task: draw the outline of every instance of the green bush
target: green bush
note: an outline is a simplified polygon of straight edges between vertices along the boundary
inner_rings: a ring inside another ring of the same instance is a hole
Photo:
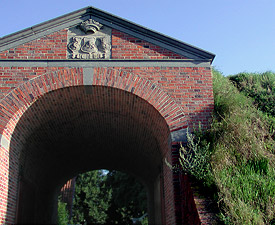
[[[254,100],[254,104],[262,111],[265,112],[270,115],[275,116],[275,106],[274,108],[275,102],[275,73],[270,72],[266,72],[261,74],[253,73],[241,73],[230,77],[230,80],[234,82],[234,83],[238,88],[241,92],[250,97]]]
[[[263,116],[269,125],[269,130],[275,137],[275,79],[275,73],[271,72],[260,73],[241,73],[234,76],[228,77],[238,89],[247,96],[253,100],[253,104],[263,113]]]
[[[187,139],[188,143],[186,147],[182,146],[182,144],[179,150],[180,158],[179,157],[180,164],[183,170],[183,171],[199,180],[205,181],[209,179],[210,173],[210,158],[209,143],[205,144],[205,145],[202,143],[199,135],[196,136],[188,132],[187,133]]]
[[[68,225],[69,223],[69,214],[66,208],[66,203],[62,202],[59,199],[58,202],[58,225]]]

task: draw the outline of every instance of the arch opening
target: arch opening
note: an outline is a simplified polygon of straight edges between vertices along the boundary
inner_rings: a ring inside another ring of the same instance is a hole
[[[70,180],[63,186],[59,200],[58,215],[59,221],[67,214],[67,221],[76,224],[84,224],[85,222],[89,224],[128,224],[137,223],[142,221],[142,224],[148,224],[147,203],[147,198],[146,187],[137,179],[133,176],[124,172],[112,170],[113,171],[103,170],[94,170],[80,174],[76,177]],[[68,212],[65,212],[65,204]]]
[[[149,224],[160,224],[162,215],[161,195],[161,182],[162,160],[169,151],[170,146],[170,133],[169,128],[165,120],[155,108],[147,102],[134,94],[119,89],[102,86],[76,86],[56,90],[45,94],[32,104],[19,120],[13,133],[10,144],[10,170],[18,182],[17,211],[17,223],[56,223],[57,214],[57,195],[63,184],[69,179],[80,173],[92,170],[102,169],[126,171],[140,179],[147,189],[148,197],[148,204]]]

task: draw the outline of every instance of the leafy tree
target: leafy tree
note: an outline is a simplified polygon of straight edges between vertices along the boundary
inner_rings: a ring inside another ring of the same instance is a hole
[[[76,179],[76,183],[74,200],[73,213],[73,222],[76,223],[100,224],[105,224],[107,217],[107,211],[110,205],[111,193],[111,189],[107,188],[105,184],[106,177],[102,170],[92,171],[79,175]]]
[[[108,224],[132,224],[132,218],[135,217],[135,218],[140,217],[145,214],[147,209],[146,204],[146,193],[142,184],[133,177],[121,172],[117,171],[110,171],[107,175],[106,184],[112,191],[112,196],[109,209],[108,210],[108,218],[107,220]]]
[[[145,214],[146,210],[146,194],[143,185],[138,182],[135,178],[124,173],[116,171],[111,171],[107,173],[102,170],[97,171],[92,171],[77,176],[73,210],[73,222],[76,223],[101,224],[132,224],[132,218],[138,218]],[[146,221],[146,217],[144,221]]]

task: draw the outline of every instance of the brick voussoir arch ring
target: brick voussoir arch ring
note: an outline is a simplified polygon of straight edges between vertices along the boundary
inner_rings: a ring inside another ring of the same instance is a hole
[[[5,138],[5,142],[9,142],[14,129],[16,125],[20,118],[28,108],[31,105],[39,98],[45,94],[51,91],[71,86],[78,86],[83,84],[83,75],[82,69],[76,68],[64,68],[56,71],[52,71],[34,78],[22,84],[13,90],[3,98],[0,102],[0,106],[2,109],[0,112],[0,126],[2,138]],[[1,143],[2,146],[2,140]]]
[[[2,137],[4,137],[6,142],[9,142],[14,129],[19,119],[31,104],[46,93],[62,88],[73,86],[79,86],[84,85],[83,78],[83,68],[63,68],[56,71],[52,71],[34,78],[14,89],[0,101],[0,105],[2,109],[0,113],[0,126]],[[111,68],[94,68],[91,78],[91,85],[107,86],[124,90],[134,94],[145,100],[155,108],[162,116],[166,120],[171,132],[187,127],[187,123],[184,114],[183,109],[164,91],[154,83],[147,79],[121,69]]]
[[[130,72],[126,71],[122,69],[114,68],[95,68],[93,72],[92,85],[98,85],[107,86],[124,90],[131,93],[136,95],[143,99],[153,106],[162,116],[166,121],[169,127],[171,132],[183,128],[187,127],[187,122],[185,118],[183,109],[178,105],[168,93],[164,91],[154,83],[147,79]]]

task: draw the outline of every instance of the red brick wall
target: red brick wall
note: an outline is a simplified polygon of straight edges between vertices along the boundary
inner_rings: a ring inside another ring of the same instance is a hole
[[[129,35],[113,29],[112,32],[112,58],[115,59],[185,59],[185,57],[168,50],[152,44],[140,39],[133,37]]]
[[[190,182],[187,175],[183,174],[180,170],[175,169],[173,172],[174,193],[175,199],[175,212],[177,224],[191,225],[197,225],[201,224],[200,217],[198,213],[191,187]],[[180,168],[179,159],[179,153],[180,143],[178,142],[173,142],[172,145],[172,159],[173,165],[177,165],[178,167],[176,168]]]
[[[169,126],[171,131],[189,127],[196,126],[200,123],[207,127],[213,108],[212,77],[210,67],[196,67],[116,67],[114,68],[95,68],[94,75],[93,85],[104,85],[119,88],[133,93],[143,98],[155,107],[166,120]],[[52,90],[69,86],[82,85],[83,81],[82,68],[24,67],[0,67],[0,102],[1,108],[0,129],[7,140],[9,141],[18,120],[31,103],[42,95]],[[67,30],[63,30],[0,53],[0,59],[66,59],[67,45]],[[184,59],[186,58],[168,50],[116,30],[112,30],[112,59]],[[16,204],[17,180],[13,180],[11,187],[8,186],[8,150],[1,146],[0,157],[0,171],[1,175],[0,186],[1,190],[0,195],[0,223],[3,223],[5,219],[13,223]],[[175,224],[174,196],[172,196],[174,188],[172,184],[165,183],[166,180],[171,180],[171,172],[164,166],[164,190],[167,195],[165,200],[166,224]],[[11,214],[6,216],[7,193],[9,187],[13,194],[13,204],[8,212]],[[17,173],[13,176],[17,177]]]
[[[163,68],[157,67],[141,67],[137,68],[114,68],[118,70],[124,71],[144,79],[160,88],[168,94],[174,101],[178,105],[182,107],[185,117],[190,127],[195,123],[197,126],[199,121],[203,126],[207,126],[213,107],[212,79],[211,72],[208,68],[171,68],[167,67]],[[6,68],[0,67],[0,97],[2,98],[6,95],[13,89],[29,81],[34,78],[50,72],[51,71],[55,71],[61,68],[55,68],[47,67],[43,68],[31,67],[12,67]],[[131,83],[132,86],[137,85],[137,81]],[[100,81],[94,81],[94,84],[98,84]],[[102,77],[102,84],[104,79],[107,79]]]
[[[34,41],[16,47],[0,53],[0,58],[3,59],[66,59],[67,45],[67,30],[61,30],[63,31],[56,32]]]
[[[40,76],[36,79],[29,80],[29,81],[17,86],[15,90],[11,91],[9,95],[5,96],[0,103],[1,108],[0,115],[0,125],[1,135],[9,142],[18,121],[31,104],[44,94],[50,91],[70,86],[77,86],[84,83],[83,82],[82,70],[74,68],[70,69],[61,69],[57,71],[57,68],[52,68],[48,70],[56,72],[50,72]],[[15,216],[18,193],[19,164],[20,148],[21,142],[17,139],[15,151],[10,152],[8,148],[1,146],[0,157],[0,187],[2,188],[1,192],[0,207],[0,224],[15,224]],[[22,132],[22,136],[27,136],[26,131]]]
[[[193,68],[187,67],[136,67],[134,68],[116,68],[118,69],[132,73],[148,80],[155,84],[171,96],[177,105],[181,106],[189,126],[191,127],[194,125],[198,126],[199,121],[203,127],[207,126],[211,117],[211,113],[213,110],[213,102],[212,79],[212,73],[210,68],[198,67]]]

